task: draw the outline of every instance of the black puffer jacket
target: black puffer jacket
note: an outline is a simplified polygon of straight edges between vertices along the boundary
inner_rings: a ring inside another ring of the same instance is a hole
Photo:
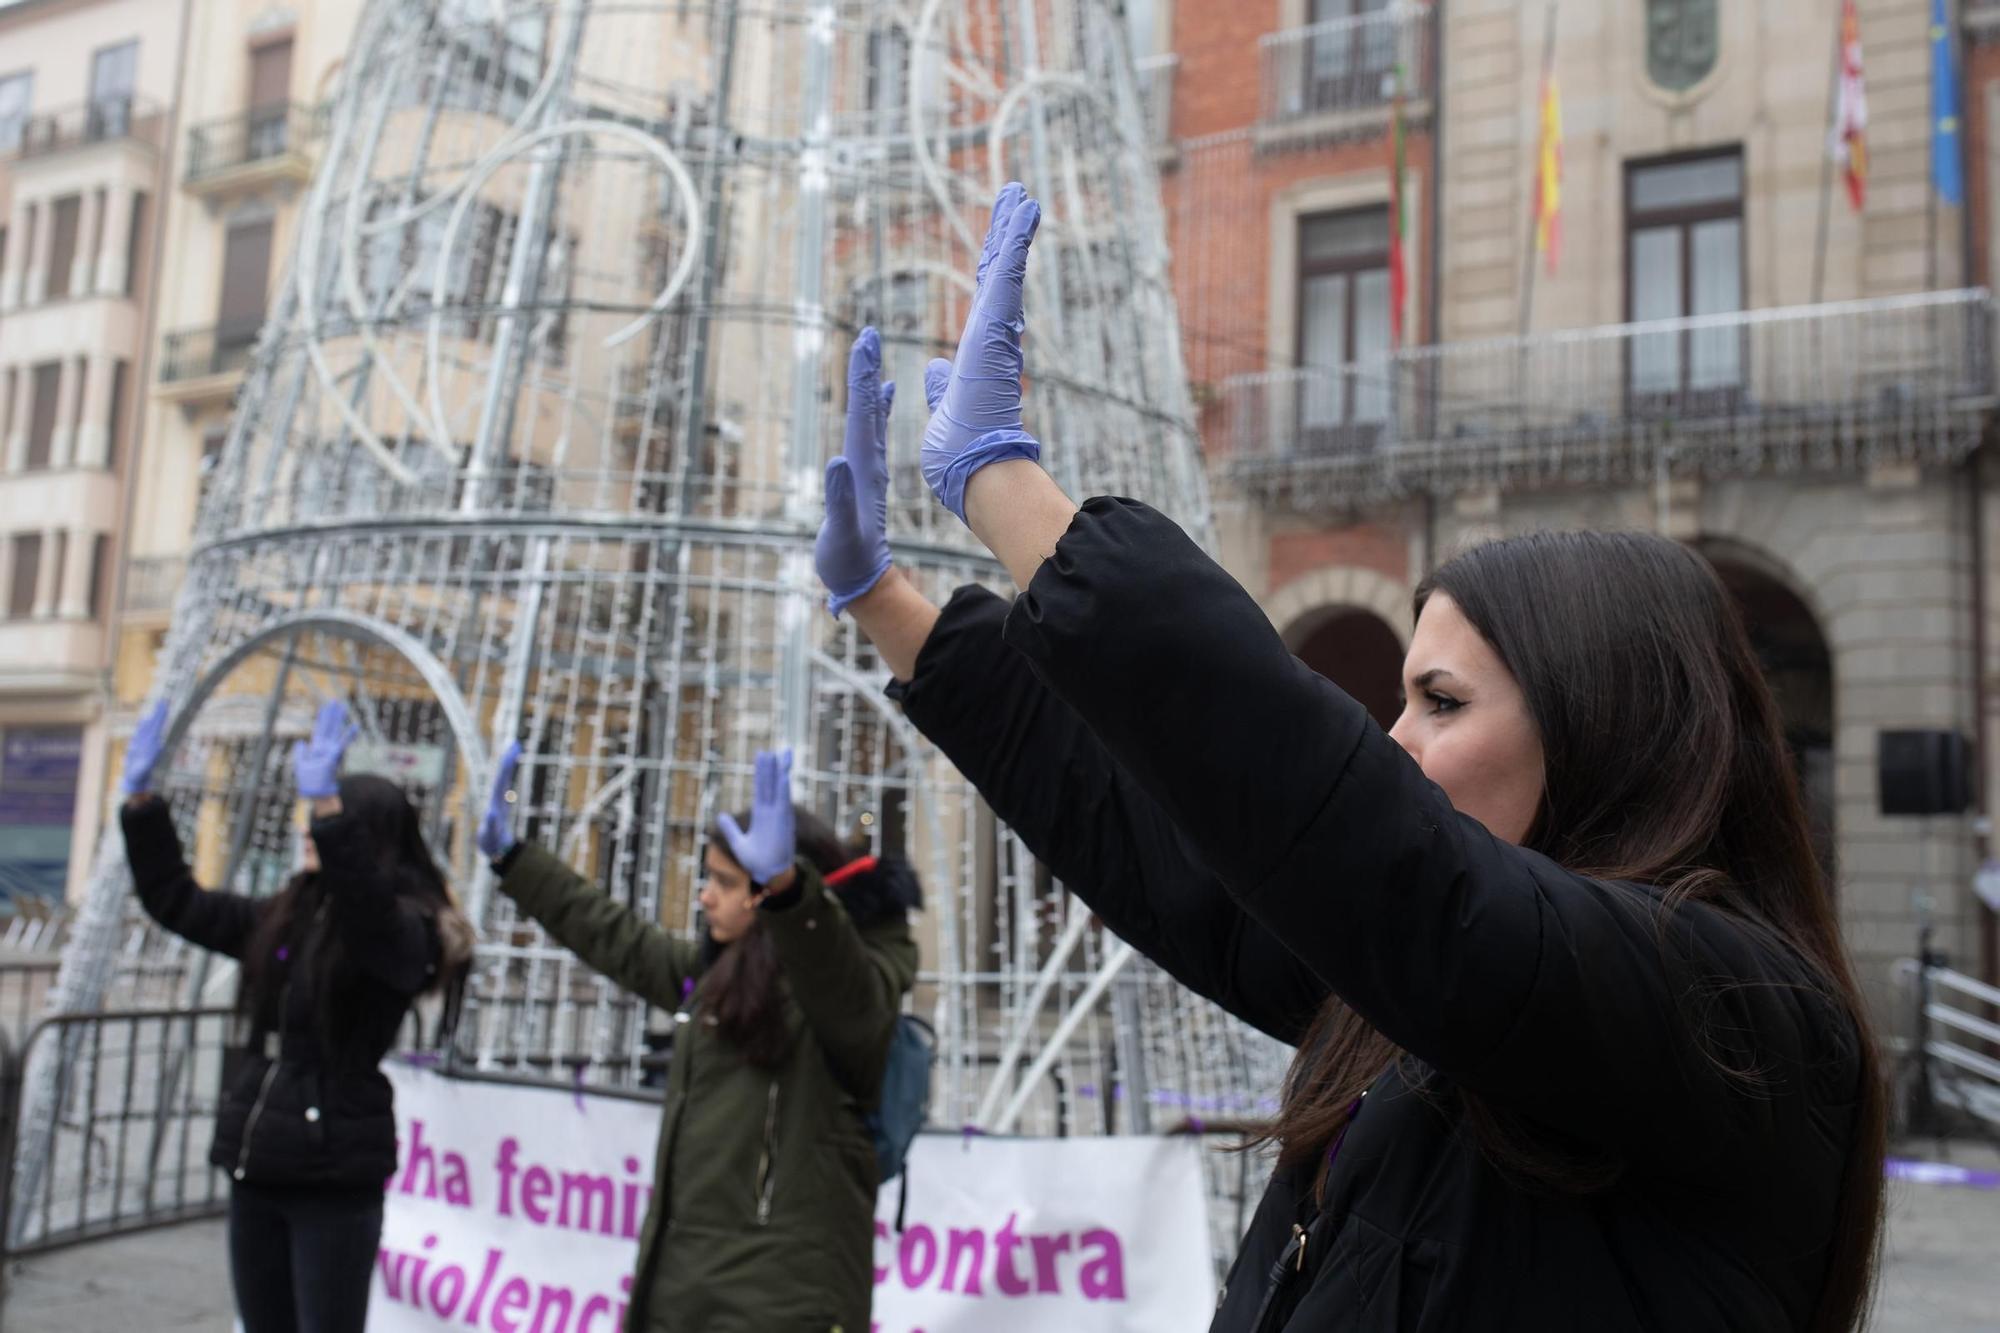
[[[434,980],[440,952],[435,923],[405,900],[379,875],[349,815],[314,820],[312,834],[323,869],[305,879],[290,939],[275,943],[256,994],[243,997],[226,1067],[210,1161],[235,1179],[265,1186],[380,1190],[397,1165],[392,1090],[378,1064],[393,1044],[413,998]],[[140,900],[153,919],[191,942],[242,961],[272,900],[202,889],[190,874],[166,803],[151,797],[120,812],[128,858]],[[339,932],[350,963],[327,998],[313,994],[308,961]]]
[[[944,610],[907,681],[890,692],[1028,844],[1109,926],[1187,985],[1270,1034],[1295,1044],[1331,990],[1417,1059],[1421,1090],[1392,1070],[1374,1083],[1327,1176],[1325,1210],[1314,1205],[1310,1175],[1275,1174],[1248,1230],[1213,1323],[1214,1333],[1408,1333],[1412,1330],[1793,1330],[1806,1326],[1827,1272],[1861,1071],[1856,1027],[1790,951],[1740,920],[1700,903],[1678,907],[1665,930],[1658,894],[1646,886],[1589,880],[1497,839],[1458,812],[1353,699],[1293,658],[1252,599],[1166,518],[1130,500],[1090,500],[1018,601],[963,589]],[[1462,1088],[1558,1145],[1616,1164],[1616,1181],[1583,1197],[1520,1186],[1488,1159],[1460,1112]],[[1691,1037],[1686,981],[1703,978],[1708,1049]],[[1750,1086],[1718,1069],[1713,1048],[1762,1077]],[[1291,1247],[1295,1225],[1317,1228],[1304,1259]],[[1269,1275],[1301,1273],[1272,1294]]]

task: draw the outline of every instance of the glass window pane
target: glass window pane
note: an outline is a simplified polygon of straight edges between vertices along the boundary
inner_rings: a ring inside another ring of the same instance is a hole
[[[136,79],[138,48],[137,42],[128,42],[97,51],[93,58],[91,96],[93,102],[129,99],[136,90]]]
[[[1388,247],[1388,213],[1386,208],[1369,208],[1336,213],[1314,215],[1301,220],[1300,262],[1308,266],[1335,260],[1382,256],[1385,260]]]
[[[1742,193],[1741,157],[1734,153],[1691,161],[1634,169],[1631,178],[1632,208],[1638,212],[1740,201]]]
[[[1357,274],[1354,279],[1355,320],[1354,333],[1355,345],[1350,359],[1356,366],[1352,385],[1353,420],[1360,422],[1379,422],[1387,420],[1389,411],[1390,291],[1387,269],[1376,269]]]
[[[1310,78],[1312,83],[1319,84],[1337,81],[1347,74],[1350,67],[1354,36],[1353,28],[1343,23],[1312,34],[1310,41]],[[1329,100],[1323,96],[1315,96],[1315,107]]]
[[[1692,272],[1691,315],[1732,313],[1742,309],[1741,260],[1742,256],[1741,225],[1739,219],[1723,219],[1697,224],[1691,230]]]
[[[1159,50],[1160,36],[1157,29],[1158,17],[1156,0],[1126,0],[1124,9],[1131,52],[1135,58],[1153,54]]]
[[[0,79],[0,153],[18,149],[30,107],[32,88],[32,73],[22,73]]]
[[[1742,308],[1741,225],[1737,219],[1723,219],[1694,226],[1690,235],[1692,315],[1733,314]],[[1693,331],[1690,341],[1690,386],[1697,389],[1727,387],[1742,383],[1742,341],[1740,328],[1734,326]]]
[[[1632,267],[1633,273],[1632,318],[1636,321],[1676,318],[1682,316],[1681,230],[1675,226],[1634,231],[1631,238]]]
[[[1345,333],[1348,279],[1344,274],[1309,278],[1303,285],[1300,423],[1305,428],[1334,426],[1345,420],[1345,380],[1338,368],[1346,362]]]
[[[1681,229],[1670,227],[1635,231],[1631,238],[1632,288],[1632,317],[1636,322],[1676,318],[1682,315]],[[1632,343],[1632,387],[1636,392],[1653,393],[1678,390],[1680,380],[1679,333],[1639,335]]]

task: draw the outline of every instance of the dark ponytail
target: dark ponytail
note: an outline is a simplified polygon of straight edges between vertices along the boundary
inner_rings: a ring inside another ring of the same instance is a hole
[[[342,816],[355,822],[355,836],[402,903],[414,907],[436,939],[439,952],[438,967],[429,989],[445,991],[449,1006],[461,992],[471,961],[473,933],[422,837],[420,818],[401,788],[381,777],[359,773],[338,780]],[[291,877],[263,915],[247,946],[238,1003],[242,1012],[254,1015],[277,1004],[275,963],[283,950],[291,976],[302,976],[315,1000],[322,1043],[332,1052],[340,1038],[335,1016],[348,1010],[358,975],[344,940],[322,910],[330,889],[319,872],[303,871]]]

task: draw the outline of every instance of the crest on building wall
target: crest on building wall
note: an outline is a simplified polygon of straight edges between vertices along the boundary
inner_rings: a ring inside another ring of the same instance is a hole
[[[1719,52],[1718,0],[1646,0],[1646,39],[1648,75],[1654,84],[1671,91],[1683,91],[1695,85],[1714,68]]]

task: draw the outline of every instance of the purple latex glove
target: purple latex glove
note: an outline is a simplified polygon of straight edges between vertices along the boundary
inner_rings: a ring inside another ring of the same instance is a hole
[[[152,774],[163,752],[169,716],[167,701],[159,700],[144,714],[128,743],[120,784],[121,793],[128,798],[151,790]]]
[[[997,198],[976,273],[975,296],[955,358],[932,360],[925,374],[925,395],[932,414],[922,445],[921,466],[927,483],[943,505],[963,522],[965,484],[974,472],[991,463],[1015,458],[1040,461],[1040,443],[1023,429],[1021,406],[1023,291],[1028,254],[1041,215],[1039,206],[1017,181],[1004,187]]]
[[[846,427],[842,454],[829,462],[825,474],[825,516],[814,547],[815,570],[829,591],[828,608],[835,616],[875,586],[892,564],[886,533],[889,474],[887,460],[887,425],[895,394],[895,384],[880,381],[880,335],[869,326],[857,336],[850,354]]]
[[[338,774],[345,750],[358,734],[358,727],[349,723],[346,704],[331,700],[318,710],[311,739],[294,743],[294,765],[297,789],[301,797],[315,800],[338,796]]]
[[[512,831],[513,785],[521,754],[521,745],[518,740],[510,743],[499,758],[491,787],[489,805],[479,824],[476,835],[476,846],[490,860],[498,860],[515,845],[516,840]]]
[[[744,868],[755,885],[765,886],[793,865],[795,854],[795,815],[790,793],[791,750],[759,751],[755,757],[751,827],[747,831],[739,827],[729,813],[720,814],[717,822],[728,844],[731,856]]]

